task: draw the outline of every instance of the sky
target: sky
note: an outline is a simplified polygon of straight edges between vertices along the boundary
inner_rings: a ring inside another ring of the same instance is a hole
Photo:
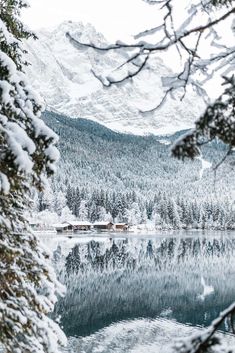
[[[156,20],[159,14],[157,10],[156,6],[150,6],[142,0],[28,0],[31,8],[23,11],[23,20],[31,29],[36,30],[40,28],[48,28],[53,27],[67,20],[88,22],[94,25],[98,31],[103,33],[108,40],[126,39],[131,35],[135,34],[147,28],[150,28],[156,26]]]

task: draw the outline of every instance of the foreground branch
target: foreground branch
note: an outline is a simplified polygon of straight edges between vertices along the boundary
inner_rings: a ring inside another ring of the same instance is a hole
[[[220,343],[217,337],[213,337],[213,336],[218,329],[225,320],[225,319],[229,317],[233,318],[233,317],[235,313],[235,303],[234,303],[231,305],[226,309],[222,312],[220,314],[211,324],[209,328],[202,333],[196,335],[191,337],[190,339],[186,341],[182,341],[178,342],[175,348],[178,351],[186,353],[199,353],[206,352],[208,348]]]

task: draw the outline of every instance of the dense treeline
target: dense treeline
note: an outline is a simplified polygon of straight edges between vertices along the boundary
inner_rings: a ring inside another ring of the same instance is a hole
[[[38,211],[50,210],[55,212],[65,220],[69,216],[68,209],[77,219],[84,220],[88,220],[92,222],[99,221],[105,221],[126,222],[131,225],[143,224],[149,221],[153,222],[156,228],[171,228],[175,229],[184,228],[215,229],[235,229],[235,213],[232,205],[228,199],[223,202],[207,199],[202,202],[198,202],[196,198],[188,200],[179,197],[175,199],[168,196],[164,191],[154,195],[152,199],[147,200],[144,198],[137,197],[136,192],[128,193],[124,193],[110,192],[102,190],[96,190],[91,193],[86,189],[73,188],[69,184],[64,195],[60,190],[54,199],[51,193],[47,199],[42,195],[38,198]]]
[[[216,179],[214,173],[208,169],[204,170],[202,178],[200,177],[201,161],[181,163],[170,156],[168,144],[175,140],[177,136],[163,138],[151,136],[145,137],[121,134],[116,133],[94,122],[83,119],[73,119],[52,113],[47,112],[44,118],[60,136],[60,143],[61,161],[59,165],[57,176],[53,182],[52,189],[39,196],[37,206],[39,212],[47,209],[66,219],[70,213],[81,220],[89,220],[93,222],[99,220],[111,220],[119,222],[127,222],[132,225],[146,223],[149,219],[158,228],[209,228],[230,229],[234,228],[235,218],[231,193],[231,179],[234,173],[232,156],[225,162],[222,169],[218,169]],[[214,143],[205,147],[203,153],[204,158],[216,164],[215,155],[218,161],[225,154],[224,145]]]

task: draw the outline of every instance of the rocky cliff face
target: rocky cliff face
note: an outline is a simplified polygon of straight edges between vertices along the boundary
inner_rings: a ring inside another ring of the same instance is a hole
[[[40,93],[47,104],[47,108],[74,117],[80,117],[94,120],[114,130],[142,135],[149,134],[170,134],[183,129],[190,128],[203,110],[204,106],[201,99],[190,91],[182,103],[179,99],[169,99],[160,109],[151,111],[159,102],[164,93],[162,88],[161,77],[171,74],[170,69],[166,67],[160,58],[153,56],[148,65],[141,73],[130,82],[110,87],[104,87],[97,76],[110,74],[116,68],[127,59],[127,54],[122,50],[106,52],[102,54],[91,48],[75,47],[65,33],[69,33],[75,38],[84,43],[91,42],[101,46],[107,44],[105,38],[90,25],[84,25],[80,23],[66,22],[52,31],[41,30],[37,35],[39,39],[27,41],[28,59],[32,65],[27,69],[34,86]]]

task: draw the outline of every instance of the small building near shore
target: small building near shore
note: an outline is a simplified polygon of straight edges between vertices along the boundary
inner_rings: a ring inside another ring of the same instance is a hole
[[[54,229],[59,233],[68,232],[72,232],[73,230],[73,226],[71,224],[67,223],[60,223],[56,224],[53,224]]]
[[[114,226],[115,225],[111,222],[95,222],[93,225],[94,229],[99,230],[103,230],[101,231],[107,230],[105,231],[112,230],[113,230]]]
[[[90,222],[86,221],[69,221],[68,223],[73,226],[73,231],[87,231],[91,230],[91,228],[92,224]]]
[[[43,227],[42,226],[41,222],[37,221],[31,221],[30,220],[29,225],[32,230],[39,230]]]
[[[115,223],[114,226],[116,231],[127,231],[129,227],[130,226],[126,223]]]

